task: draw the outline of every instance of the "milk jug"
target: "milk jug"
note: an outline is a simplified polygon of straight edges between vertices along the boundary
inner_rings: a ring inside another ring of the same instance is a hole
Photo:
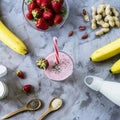
[[[120,83],[116,82],[109,81],[105,81],[101,78],[94,76],[86,76],[84,80],[84,83],[90,88],[96,91],[99,91],[101,93],[114,103],[119,106],[120,106]]]

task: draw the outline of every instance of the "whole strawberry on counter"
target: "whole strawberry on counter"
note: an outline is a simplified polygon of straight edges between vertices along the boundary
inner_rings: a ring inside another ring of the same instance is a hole
[[[33,86],[30,84],[25,85],[23,87],[23,91],[26,93],[30,93],[32,89]]]
[[[19,70],[17,70],[16,73],[19,78],[24,79],[25,77],[25,75],[23,71]]]

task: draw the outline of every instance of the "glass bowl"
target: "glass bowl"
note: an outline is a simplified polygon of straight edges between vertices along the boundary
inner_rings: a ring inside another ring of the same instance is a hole
[[[69,8],[68,1],[66,0],[64,0],[63,7],[65,8],[66,12],[63,16],[63,21],[59,24],[51,26],[48,26],[50,27],[46,30],[44,30],[36,28],[35,23],[33,20],[28,20],[26,17],[26,15],[28,11],[27,4],[28,4],[28,0],[23,0],[22,7],[22,11],[25,19],[30,26],[35,29],[41,31],[49,31],[56,30],[62,27],[67,19],[69,14]]]

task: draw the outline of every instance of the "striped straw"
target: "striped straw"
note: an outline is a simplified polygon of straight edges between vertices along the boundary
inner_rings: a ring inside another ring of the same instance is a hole
[[[59,64],[60,62],[59,56],[58,45],[58,41],[57,43],[58,39],[57,37],[53,37],[54,46],[55,54],[56,63]]]

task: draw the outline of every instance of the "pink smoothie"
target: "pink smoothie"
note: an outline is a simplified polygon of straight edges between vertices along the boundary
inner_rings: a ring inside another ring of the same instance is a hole
[[[49,63],[49,67],[45,70],[45,73],[48,78],[53,80],[60,81],[64,80],[70,76],[73,72],[73,62],[70,56],[67,54],[63,52],[59,52],[60,62],[61,63],[57,65],[55,59],[55,53],[50,53],[52,54],[48,55],[46,59],[47,59]]]

